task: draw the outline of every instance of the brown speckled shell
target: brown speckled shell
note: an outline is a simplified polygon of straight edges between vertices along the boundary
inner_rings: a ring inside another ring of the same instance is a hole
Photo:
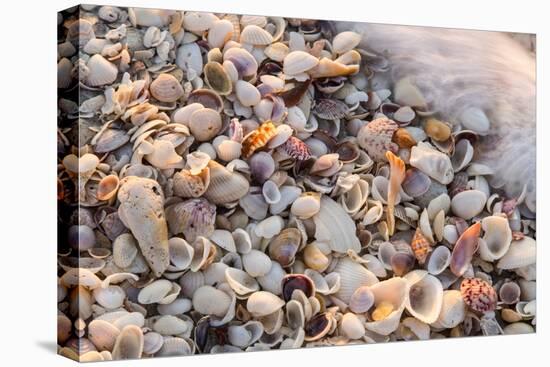
[[[460,291],[465,302],[472,310],[483,313],[495,310],[497,303],[497,295],[495,290],[490,284],[483,280],[478,278],[472,278],[468,279],[464,279],[461,284]]]
[[[299,139],[295,137],[291,136],[282,146],[282,148],[288,155],[297,160],[303,161],[311,158],[311,154],[308,146],[304,142]]]
[[[244,158],[248,158],[257,150],[265,146],[268,141],[276,134],[276,127],[272,122],[268,121],[261,125],[256,129],[252,131],[244,137],[242,144],[242,155]]]
[[[372,121],[362,127],[359,131],[357,136],[359,145],[364,149],[365,149],[371,158],[376,161],[385,161],[387,160],[385,156],[386,151],[390,151],[397,154],[398,149],[398,145],[392,142],[393,135],[398,128],[398,124],[387,118],[383,117]]]
[[[411,247],[415,256],[419,263],[419,264],[423,264],[425,261],[429,252],[432,250],[430,242],[426,239],[420,230],[420,228],[417,228],[414,236],[411,242]]]

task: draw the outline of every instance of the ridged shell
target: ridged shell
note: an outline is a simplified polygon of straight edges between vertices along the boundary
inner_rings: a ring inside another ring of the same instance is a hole
[[[102,56],[98,54],[94,54],[88,61],[87,66],[89,70],[87,78],[87,84],[92,87],[105,85],[113,83],[116,79],[118,74],[118,70],[116,66],[112,63],[107,60]]]
[[[536,260],[536,241],[532,238],[526,236],[522,239],[517,241],[512,241],[508,251],[497,263],[497,267],[501,269],[517,269],[535,264]]]
[[[367,151],[368,155],[375,161],[385,161],[387,160],[385,156],[386,151],[390,151],[394,153],[398,152],[398,146],[392,142],[393,133],[398,129],[398,125],[395,122],[384,117],[374,120],[363,126],[359,131],[357,137],[358,144]]]
[[[362,265],[347,257],[346,257],[339,260],[333,271],[340,274],[340,283],[341,285],[339,291],[334,295],[348,305],[353,294],[359,287],[372,285],[378,283],[377,277],[370,271]]]
[[[172,74],[162,73],[152,82],[149,89],[153,97],[162,102],[174,102],[178,100],[184,93],[183,88],[176,78]]]
[[[249,158],[257,150],[265,146],[269,140],[275,136],[277,131],[275,125],[269,121],[264,123],[254,130],[249,133],[243,138],[242,145],[242,154],[243,158]]]
[[[163,278],[152,283],[141,289],[138,295],[138,302],[141,304],[148,304],[157,303],[163,300],[166,295],[172,290],[172,282]]]
[[[460,287],[460,291],[465,302],[469,307],[475,311],[484,313],[495,310],[497,304],[497,296],[496,292],[492,286],[484,280],[477,278],[463,279]]]
[[[216,211],[216,207],[202,197],[195,199],[190,199],[183,202],[174,204],[166,208],[166,214],[169,227],[171,233],[176,234],[182,233],[187,241],[191,243],[199,236],[209,237],[213,233]]]
[[[250,185],[247,179],[239,173],[230,171],[225,167],[214,161],[209,161],[208,166],[210,169],[210,184],[203,196],[215,205],[228,203],[236,201],[246,195],[249,189]]]
[[[346,254],[350,249],[358,253],[361,248],[360,242],[355,233],[356,229],[353,221],[340,205],[330,198],[323,195],[321,199],[321,206],[320,210],[313,218],[315,225],[315,237],[317,241],[327,243],[333,251]]]
[[[241,32],[240,38],[240,42],[243,43],[250,44],[255,46],[270,45],[273,41],[273,37],[270,33],[256,25],[251,24],[244,27]]]
[[[183,170],[173,175],[173,186],[174,194],[181,197],[186,198],[197,198],[203,195],[207,188],[210,182],[210,170],[207,168],[201,171],[199,175],[194,175],[188,170]]]

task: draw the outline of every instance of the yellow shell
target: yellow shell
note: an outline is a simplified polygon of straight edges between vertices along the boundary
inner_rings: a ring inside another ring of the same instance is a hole
[[[417,228],[414,236],[411,243],[411,247],[413,251],[416,258],[420,264],[424,263],[427,257],[428,253],[432,250],[430,242],[426,239],[422,233],[419,228]]]
[[[374,311],[373,311],[371,316],[374,321],[379,321],[384,319],[389,316],[394,309],[393,305],[389,302],[384,301],[377,305],[377,306]]]
[[[437,141],[445,141],[449,138],[451,134],[451,130],[449,126],[445,123],[439,120],[431,118],[426,121],[424,128],[427,135],[431,138]]]
[[[271,121],[267,121],[251,132],[244,137],[242,144],[242,155],[244,158],[248,158],[257,150],[261,148],[266,145],[269,140],[276,134],[276,127]]]

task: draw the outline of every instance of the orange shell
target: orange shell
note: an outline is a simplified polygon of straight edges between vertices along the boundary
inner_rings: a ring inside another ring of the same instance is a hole
[[[425,261],[429,252],[432,250],[430,242],[426,239],[422,233],[419,228],[417,228],[414,236],[411,243],[411,247],[417,260],[418,260],[419,264],[424,264]]]
[[[242,142],[242,156],[246,159],[250,157],[255,151],[261,148],[266,145],[269,140],[276,134],[276,127],[271,121],[267,121],[251,132],[245,136]]]

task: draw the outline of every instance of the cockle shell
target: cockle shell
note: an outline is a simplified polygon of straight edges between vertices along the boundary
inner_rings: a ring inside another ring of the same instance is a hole
[[[271,293],[263,291],[259,291],[254,293],[248,298],[246,306],[247,310],[255,317],[260,317],[269,315],[274,313],[281,309],[285,305],[284,301],[275,295]]]
[[[287,56],[290,51],[288,47],[288,46],[281,42],[277,42],[267,46],[264,50],[265,55],[271,59],[278,62],[282,62],[286,56]]]
[[[229,171],[227,168],[212,160],[208,164],[210,171],[210,183],[204,195],[204,197],[214,204],[223,204],[233,202],[241,198],[246,195],[249,189],[250,185],[247,179],[239,173]]]
[[[521,268],[535,264],[536,258],[536,242],[533,238],[525,236],[524,239],[513,241],[505,255],[501,257],[497,264],[498,268],[507,270]]]
[[[192,301],[194,310],[204,315],[214,315],[222,318],[226,313],[228,308],[230,307],[231,301],[230,297],[224,292],[211,286],[205,285],[194,291]]]
[[[152,82],[149,88],[152,96],[158,100],[162,102],[174,102],[178,100],[184,93],[183,88],[176,78],[172,74],[162,73]]]
[[[374,304],[375,299],[373,293],[368,286],[361,286],[355,290],[350,299],[349,304],[350,310],[356,313],[364,313],[368,311]]]
[[[270,270],[272,265],[270,257],[264,253],[257,250],[253,249],[246,254],[242,255],[243,266],[247,273],[253,277],[263,276],[267,274]]]
[[[196,198],[203,195],[208,187],[210,182],[210,169],[207,167],[198,174],[193,174],[188,170],[183,170],[173,175],[173,189],[175,195],[185,198]]]
[[[334,295],[347,304],[349,304],[351,297],[358,288],[362,286],[371,286],[374,284],[378,283],[378,279],[374,274],[361,264],[354,261],[348,257],[344,257],[339,260],[333,271],[340,274],[340,290]]]
[[[445,246],[437,246],[431,253],[427,261],[426,265],[426,269],[430,274],[437,275],[441,273],[450,265],[451,259],[451,251]]]
[[[411,148],[410,165],[417,168],[432,178],[443,184],[448,184],[453,180],[454,172],[450,159],[448,156],[436,150],[426,143],[420,142],[421,143]]]
[[[416,318],[425,323],[429,324],[436,321],[440,313],[443,301],[443,288],[441,282],[434,276],[423,270],[415,270],[405,275],[404,278],[409,284],[408,297],[406,301],[406,308],[408,312]]]
[[[100,86],[110,84],[116,80],[118,73],[117,67],[102,56],[98,54],[95,54],[88,60],[87,65],[88,68],[87,83],[90,86]]]
[[[240,37],[240,42],[256,46],[270,45],[273,41],[273,36],[268,32],[264,29],[257,25],[251,24],[247,25],[242,29]]]
[[[348,312],[343,315],[340,326],[340,329],[343,335],[351,339],[360,339],[365,333],[365,328],[362,322],[358,316],[352,312]]]
[[[161,275],[166,269],[169,263],[168,240],[167,224],[164,214],[164,197],[161,186],[155,181],[150,179],[133,176],[129,176],[121,180],[121,184],[118,193],[118,199],[120,202],[118,213],[121,220],[131,231],[138,242],[142,253],[151,268],[157,277]]]
[[[227,268],[225,272],[225,278],[230,287],[231,287],[238,297],[246,298],[251,294],[259,290],[259,286],[256,280],[246,272],[242,270],[235,268]]]
[[[374,296],[375,304],[377,306],[386,303],[392,306],[391,312],[381,319],[374,321],[368,322],[364,325],[366,329],[381,335],[388,335],[397,330],[405,305],[409,288],[408,282],[404,279],[400,277],[396,277],[374,284],[370,288]]]
[[[398,126],[395,122],[384,117],[373,120],[363,126],[359,131],[357,135],[357,141],[361,148],[365,149],[370,157],[374,160],[379,161],[386,161],[385,152],[390,151],[397,154],[398,146],[392,141],[393,133],[397,130]]]
[[[242,155],[244,158],[248,158],[257,150],[261,148],[266,145],[269,140],[275,136],[276,132],[276,128],[273,123],[268,121],[259,126],[258,128],[252,131],[243,138],[242,145]]]
[[[463,280],[460,287],[460,291],[465,302],[472,310],[479,312],[484,313],[495,310],[497,303],[497,296],[496,292],[492,286],[484,280],[477,278],[469,278]]]
[[[235,85],[235,92],[237,97],[239,101],[242,105],[247,107],[254,106],[260,102],[261,98],[260,93],[256,87],[250,83],[242,80],[238,80]]]
[[[189,120],[189,128],[191,132],[196,139],[201,142],[210,140],[217,135],[221,128],[222,124],[220,114],[216,111],[210,108],[203,108],[195,111],[190,115]]]
[[[194,242],[198,236],[203,236],[208,237],[213,233],[216,211],[216,207],[207,200],[203,198],[197,198],[174,204],[166,208],[166,215],[171,234],[176,234],[183,233],[184,237],[190,242]]]
[[[115,309],[121,306],[126,298],[126,294],[122,288],[118,286],[113,285],[103,288],[98,288],[94,289],[93,294],[94,298],[98,304],[102,306],[107,309]]]
[[[250,321],[242,325],[235,325],[229,326],[227,333],[229,342],[233,345],[243,348],[255,343],[262,335],[264,331],[264,328],[261,322],[255,321]]]
[[[315,237],[317,241],[327,243],[333,251],[346,254],[348,250],[352,250],[356,252],[360,252],[360,244],[359,240],[355,234],[355,225],[353,221],[340,205],[330,198],[323,195],[321,198],[321,207],[318,213],[312,217],[315,224]]]
[[[245,49],[236,47],[233,47],[224,52],[224,66],[227,61],[231,63],[238,72],[239,77],[248,77],[253,75],[257,72],[258,68],[258,64],[256,60],[252,54]]]
[[[185,29],[200,35],[205,31],[210,29],[215,24],[218,19],[213,13],[205,12],[196,12],[190,11],[185,13],[183,20],[183,25]]]
[[[208,36],[207,38],[208,42],[212,48],[222,48],[224,44],[232,38],[234,34],[234,30],[233,25],[230,21],[226,19],[216,20],[212,25],[208,32]]]
[[[360,43],[361,39],[361,35],[357,33],[350,31],[346,31],[340,33],[336,35],[332,41],[332,48],[334,52],[338,54],[342,54],[353,49]]]
[[[310,218],[318,213],[321,205],[320,196],[318,193],[308,192],[303,194],[297,199],[292,203],[291,209],[291,213],[295,215],[301,219],[305,219]]]
[[[281,266],[286,267],[291,266],[294,262],[295,256],[300,246],[302,237],[298,229],[294,228],[286,228],[271,240],[268,249],[270,258],[278,262]]]
[[[306,52],[302,51],[292,51],[284,58],[283,63],[283,70],[285,74],[292,75],[297,75],[305,72],[315,67],[319,63],[319,59]]]

